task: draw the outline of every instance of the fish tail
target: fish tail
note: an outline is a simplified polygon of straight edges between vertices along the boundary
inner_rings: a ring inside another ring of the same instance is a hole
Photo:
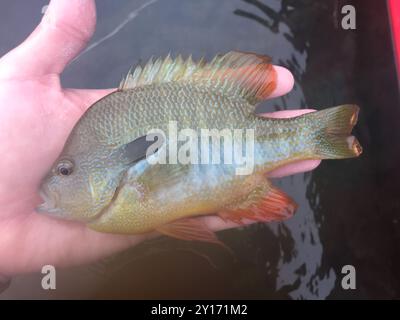
[[[305,115],[307,117],[311,117],[318,127],[315,137],[314,151],[320,159],[336,159],[351,158],[359,156],[362,152],[362,147],[356,138],[350,134],[358,119],[359,107],[356,105],[341,105]]]

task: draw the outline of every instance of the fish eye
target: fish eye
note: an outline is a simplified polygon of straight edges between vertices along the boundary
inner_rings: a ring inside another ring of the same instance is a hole
[[[56,173],[61,176],[69,176],[73,171],[73,164],[71,161],[67,160],[61,160],[57,165],[56,169]]]

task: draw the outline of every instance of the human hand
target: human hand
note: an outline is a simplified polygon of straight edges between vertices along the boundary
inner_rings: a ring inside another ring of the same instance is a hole
[[[34,209],[41,201],[37,191],[40,182],[59,154],[70,131],[86,109],[96,101],[113,90],[83,90],[62,88],[60,84],[60,74],[68,63],[84,48],[94,31],[96,18],[94,0],[52,0],[40,24],[23,43],[0,59],[0,225],[0,274],[9,275],[40,270],[43,265],[66,266],[87,263],[137,244],[146,239],[147,235],[131,236],[105,234],[96,232],[79,223],[57,220],[47,216],[37,214]],[[293,88],[293,77],[289,71],[277,66],[278,84],[274,97],[286,94]],[[320,161],[303,161],[275,171],[271,176],[282,176],[310,170],[318,165]],[[214,231],[235,226],[235,224],[223,221],[217,217],[203,217],[206,224]],[[278,112],[267,115],[273,117],[293,117],[312,110],[298,110]]]

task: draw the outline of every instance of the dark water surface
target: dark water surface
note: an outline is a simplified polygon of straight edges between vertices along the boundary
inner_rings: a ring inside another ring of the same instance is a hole
[[[16,277],[10,287],[0,298],[292,298],[296,299],[355,298],[400,298],[400,245],[399,159],[400,155],[400,111],[385,1],[235,0],[157,0],[152,1],[130,0],[97,0],[98,26],[90,47],[67,68],[62,79],[64,87],[101,88],[115,87],[132,64],[153,56],[164,56],[168,53],[212,57],[217,53],[233,50],[252,51],[271,56],[274,62],[290,69],[296,77],[295,89],[287,96],[263,104],[259,111],[304,108],[320,108],[346,103],[358,103],[361,107],[360,121],[355,131],[365,150],[360,159],[325,162],[313,172],[280,179],[274,183],[293,197],[299,205],[298,213],[287,222],[255,225],[243,229],[221,232],[220,236],[235,252],[234,258],[220,249],[201,244],[196,245],[163,238],[129,250],[95,265],[57,271],[57,290],[49,292],[40,289],[41,273]],[[39,21],[45,1],[2,1],[0,16],[0,55],[5,53],[24,39]],[[343,30],[340,25],[341,6],[353,2],[357,11],[357,30]],[[343,290],[341,284],[343,265],[353,265],[357,271],[356,290]]]

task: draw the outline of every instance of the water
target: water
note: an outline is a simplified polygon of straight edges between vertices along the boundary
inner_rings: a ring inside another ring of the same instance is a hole
[[[94,265],[61,270],[57,274],[57,290],[49,292],[40,288],[41,274],[18,276],[0,298],[279,298],[306,299],[347,298],[400,298],[400,283],[397,271],[400,264],[398,256],[400,231],[397,168],[399,153],[392,143],[400,135],[396,126],[398,99],[383,3],[363,5],[356,1],[358,29],[350,31],[340,29],[340,8],[350,1],[230,0],[154,0],[150,1],[128,0],[113,1],[97,0],[98,22],[96,33],[89,47],[64,72],[62,82],[65,87],[94,88],[115,87],[132,64],[169,53],[211,58],[217,53],[232,50],[252,51],[272,56],[274,63],[288,67],[295,75],[296,83],[293,91],[284,97],[263,104],[258,111],[330,106],[352,102],[362,106],[360,122],[355,131],[365,149],[363,156],[356,160],[326,161],[313,172],[276,180],[275,184],[292,196],[300,206],[295,217],[286,222],[252,226],[220,233],[220,237],[235,251],[235,258],[207,245],[194,245],[164,238],[134,248]],[[39,21],[44,1],[14,1],[8,0],[0,14],[3,28],[0,28],[0,55],[4,53],[21,41]],[[341,288],[342,266],[354,265],[357,271],[357,290],[346,291]],[[371,42],[382,49],[371,49]]]

